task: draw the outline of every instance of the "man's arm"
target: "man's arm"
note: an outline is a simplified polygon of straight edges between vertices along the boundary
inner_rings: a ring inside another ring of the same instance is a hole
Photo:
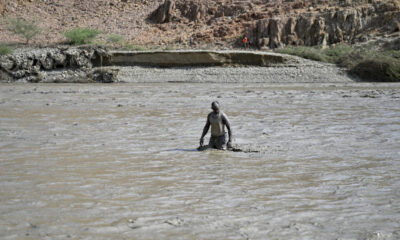
[[[207,116],[207,121],[203,129],[203,130],[200,140],[200,146],[203,146],[204,142],[204,137],[207,133],[210,127],[210,124],[209,119]]]
[[[232,132],[229,120],[228,119],[224,113],[223,118],[223,120],[222,118],[224,124],[226,125],[228,132],[229,139],[227,144],[229,148],[230,146],[231,148],[232,138]]]

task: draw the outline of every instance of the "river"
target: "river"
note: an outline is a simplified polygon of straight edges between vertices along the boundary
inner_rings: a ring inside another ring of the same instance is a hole
[[[110,85],[90,84],[2,84],[0,88],[0,239],[291,239],[400,239],[400,84],[344,83],[277,84],[262,84],[162,83],[158,84],[131,83]],[[235,144],[241,148],[259,152],[195,151],[213,99],[218,100],[232,123]]]

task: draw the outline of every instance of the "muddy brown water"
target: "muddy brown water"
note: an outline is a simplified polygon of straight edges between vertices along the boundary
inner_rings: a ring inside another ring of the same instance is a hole
[[[339,83],[335,84],[160,84],[0,85],[0,239],[266,239],[400,239],[400,84]],[[220,101],[233,126],[234,143],[241,148],[260,151],[256,153],[213,151],[195,152],[211,101],[216,99]]]

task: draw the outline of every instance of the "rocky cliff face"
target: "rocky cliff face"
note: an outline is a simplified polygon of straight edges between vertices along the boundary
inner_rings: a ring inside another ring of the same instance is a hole
[[[205,25],[210,27],[204,28],[190,36],[194,41],[206,41],[215,42],[229,40],[238,43],[239,35],[246,35],[249,39],[251,45],[259,47],[277,48],[287,45],[322,45],[342,42],[353,43],[359,41],[364,41],[371,37],[386,34],[391,34],[399,31],[400,13],[400,1],[396,0],[354,0],[326,1],[321,0],[307,1],[286,0],[276,1],[245,1],[241,0],[225,1],[181,1],[167,0],[148,17],[153,22],[166,25],[164,30],[169,31],[169,27],[176,28],[170,24],[186,24]]]
[[[0,14],[3,19],[18,17],[29,19],[34,18],[43,32],[31,40],[33,44],[59,43],[66,40],[62,33],[67,30],[76,27],[87,27],[96,28],[102,31],[99,41],[107,41],[107,34],[118,34],[123,36],[126,41],[134,45],[159,46],[175,45],[184,47],[208,45],[208,47],[228,48],[235,45],[240,47],[240,37],[246,33],[252,46],[274,48],[290,44],[305,45],[327,44],[339,42],[355,42],[399,32],[400,13],[400,0],[216,0],[84,0],[62,1],[38,0],[0,0]],[[7,31],[6,21],[0,21],[0,43],[24,43],[23,39]]]
[[[343,42],[349,43],[362,42],[367,40],[377,34],[389,34],[399,31],[400,10],[399,6],[388,3],[383,4],[377,4],[341,9],[333,9],[321,12],[309,12],[300,14],[296,16],[286,16],[262,19],[258,20],[251,24],[247,33],[252,40],[254,45],[261,47],[277,48],[287,45],[305,45],[310,46],[331,44]]]

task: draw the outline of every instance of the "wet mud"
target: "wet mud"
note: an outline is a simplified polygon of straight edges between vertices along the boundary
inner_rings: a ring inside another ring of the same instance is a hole
[[[213,150],[228,151],[237,152],[241,152],[250,153],[259,152],[258,150],[244,149],[243,147],[239,146],[225,147],[227,148],[221,149],[217,149],[211,148],[207,145],[203,146],[198,146],[196,150],[200,152],[202,151]]]
[[[266,239],[400,239],[400,84],[343,83],[277,84],[186,84],[169,83],[147,84],[132,83],[107,85],[93,84],[0,85],[0,239]],[[233,145],[244,151],[196,151],[197,145],[210,108],[210,102],[218,100],[231,122],[233,133]]]

